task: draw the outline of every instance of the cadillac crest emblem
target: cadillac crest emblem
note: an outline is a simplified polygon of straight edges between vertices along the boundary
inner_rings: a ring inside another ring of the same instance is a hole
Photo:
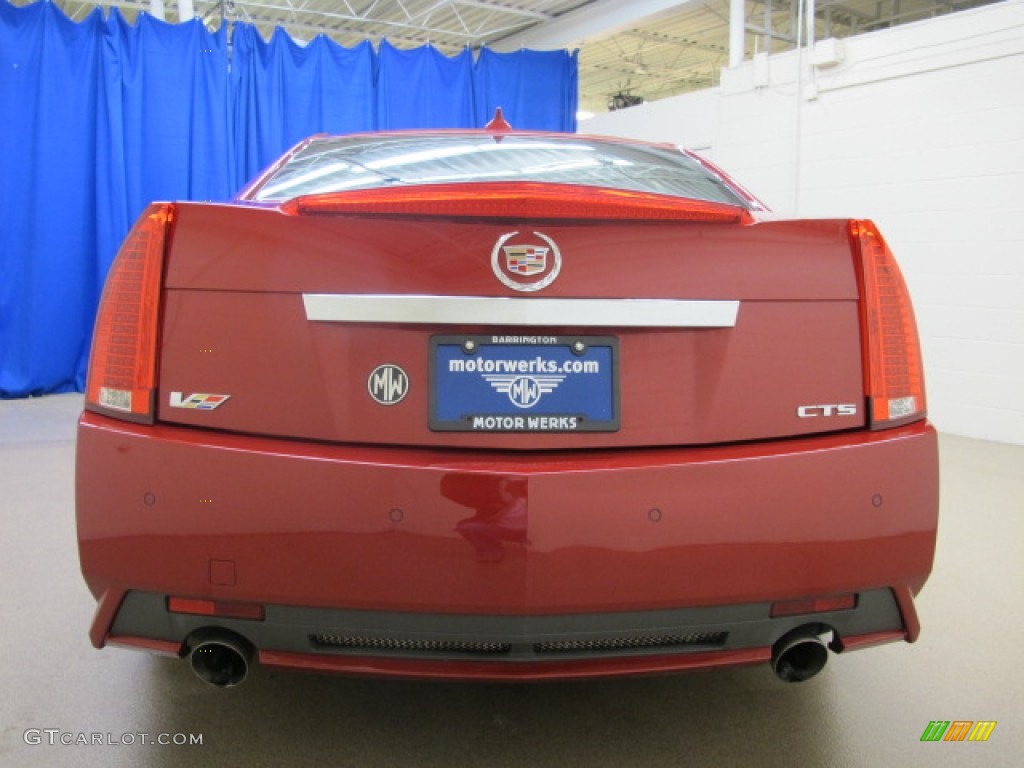
[[[539,232],[532,232],[533,236],[543,242],[529,241],[506,244],[521,233],[513,232],[501,235],[492,251],[492,268],[495,274],[502,283],[513,290],[527,292],[540,290],[551,284],[558,275],[561,268],[561,257],[558,247],[551,238]]]

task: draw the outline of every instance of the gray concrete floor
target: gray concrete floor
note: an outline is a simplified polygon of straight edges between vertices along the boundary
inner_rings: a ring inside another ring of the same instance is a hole
[[[73,497],[74,426],[82,398],[71,395],[0,404],[0,766],[359,766],[645,766],[1015,766],[1024,764],[1024,675],[1018,654],[1024,631],[1021,551],[1024,533],[1024,448],[946,436],[942,438],[942,515],[936,569],[918,604],[923,627],[920,641],[834,656],[821,676],[800,685],[783,685],[765,667],[617,681],[516,686],[382,681],[256,669],[244,686],[223,692],[196,680],[185,663],[120,649],[92,650],[86,635],[94,604],[80,577],[75,544]],[[920,743],[930,720],[994,720],[998,723],[988,743]],[[125,740],[138,733],[202,735],[202,745],[62,745],[59,740],[100,737]],[[45,729],[56,729],[53,746]]]

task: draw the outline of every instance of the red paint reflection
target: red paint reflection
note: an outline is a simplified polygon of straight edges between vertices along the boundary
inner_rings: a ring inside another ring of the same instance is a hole
[[[528,483],[525,477],[453,473],[444,476],[441,482],[441,494],[457,503],[475,510],[474,515],[459,522],[455,530],[474,546],[478,562],[502,562],[506,553],[506,543],[525,543],[528,518]]]

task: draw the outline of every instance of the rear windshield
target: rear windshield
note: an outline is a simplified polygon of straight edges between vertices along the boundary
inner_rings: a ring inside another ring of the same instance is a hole
[[[394,186],[505,181],[549,182],[655,193],[749,207],[723,180],[680,151],[665,147],[583,138],[551,136],[502,136],[454,134],[391,135],[336,137],[315,140],[293,156],[248,197],[258,201],[283,201],[304,195]]]

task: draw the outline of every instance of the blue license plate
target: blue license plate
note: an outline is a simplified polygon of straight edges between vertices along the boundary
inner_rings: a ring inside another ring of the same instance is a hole
[[[550,432],[615,431],[619,428],[617,339],[611,337],[475,336],[436,336],[431,338],[431,396],[430,429],[439,431],[507,432]]]

